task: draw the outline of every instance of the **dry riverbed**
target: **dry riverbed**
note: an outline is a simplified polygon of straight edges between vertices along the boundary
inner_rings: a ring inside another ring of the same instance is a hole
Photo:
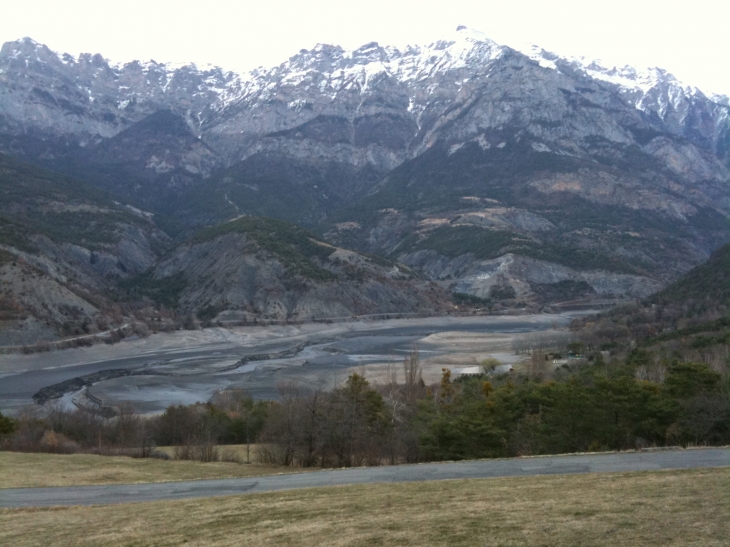
[[[482,370],[481,363],[488,358],[494,358],[504,365],[513,366],[517,365],[525,359],[524,355],[517,355],[512,348],[514,338],[520,333],[502,333],[496,334],[453,331],[446,331],[425,336],[413,344],[413,349],[418,351],[420,364],[423,370],[423,379],[427,384],[439,381],[444,368],[451,370],[453,375],[477,373]],[[351,368],[348,372],[358,372],[373,382],[387,382],[394,374],[397,381],[403,382],[402,358],[406,355],[399,354],[387,360]]]
[[[93,397],[82,402],[101,400],[107,407],[129,400],[143,413],[158,413],[171,404],[187,404],[207,400],[218,391],[230,387],[244,388],[256,398],[273,399],[278,396],[277,385],[290,382],[328,388],[344,381],[352,371],[361,371],[372,381],[384,381],[393,370],[400,374],[402,359],[415,347],[420,351],[426,382],[437,381],[444,366],[455,373],[476,371],[481,361],[492,356],[508,365],[520,360],[511,349],[514,336],[565,327],[575,314],[539,314],[514,316],[443,317],[259,327],[218,328],[153,335],[146,339],[126,341],[112,346],[103,345],[30,355],[0,355],[0,411],[12,413],[33,402],[41,392],[44,400],[59,399],[68,406],[87,392]]]

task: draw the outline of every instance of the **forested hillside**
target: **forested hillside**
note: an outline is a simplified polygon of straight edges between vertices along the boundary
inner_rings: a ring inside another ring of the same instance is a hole
[[[0,345],[19,345],[54,339],[58,336],[83,336],[124,324],[126,312],[109,296],[118,281],[142,272],[151,266],[170,244],[170,238],[156,227],[150,214],[119,203],[106,193],[77,179],[25,163],[0,154],[0,291]]]
[[[678,352],[682,353],[716,345],[711,340],[722,341],[730,325],[730,245],[725,245],[716,251],[707,262],[697,267],[668,287],[645,300],[609,311],[596,318],[589,318],[582,328],[582,335],[598,344],[626,344],[635,342],[643,346],[653,346],[665,353]]]
[[[312,232],[289,222],[261,217],[242,217],[204,230],[171,251],[148,272],[123,284],[127,297],[136,298],[147,296],[183,314],[193,314],[204,321],[219,320],[238,323],[345,318],[368,314],[434,314],[450,309],[449,294],[402,265],[382,258],[367,256],[329,244]]]

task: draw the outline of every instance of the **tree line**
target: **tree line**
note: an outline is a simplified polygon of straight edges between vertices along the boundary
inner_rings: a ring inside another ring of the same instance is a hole
[[[5,449],[63,451],[125,450],[131,455],[154,456],[154,446],[176,446],[176,456],[210,461],[216,458],[216,447],[221,444],[259,444],[257,454],[265,462],[291,466],[337,467],[610,450],[625,450],[656,446],[730,444],[730,378],[727,365],[718,371],[706,363],[679,361],[654,362],[654,355],[643,349],[632,349],[625,358],[608,362],[600,351],[553,370],[546,355],[535,351],[524,373],[495,374],[492,367],[486,367],[482,374],[454,377],[444,368],[440,383],[424,384],[417,351],[407,356],[401,370],[386,381],[373,385],[361,374],[352,374],[343,385],[331,390],[292,383],[280,385],[278,401],[255,401],[242,390],[224,390],[206,404],[170,406],[161,416],[138,417],[129,405],[122,405],[113,419],[78,410],[71,412],[53,408],[43,416],[28,414],[14,419],[0,418],[0,442]],[[662,375],[646,374],[660,366]]]

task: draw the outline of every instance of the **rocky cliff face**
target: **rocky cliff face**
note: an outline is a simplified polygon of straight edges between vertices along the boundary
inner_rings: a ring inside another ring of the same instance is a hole
[[[240,76],[220,69],[135,62],[115,66],[98,55],[62,56],[29,39],[6,43],[0,52],[0,129],[4,150],[63,166],[68,155],[99,165],[121,164],[131,159],[136,173],[160,180],[180,191],[182,174],[197,182],[224,166],[238,166],[236,170],[215,180],[223,215],[231,212],[225,189],[242,192],[237,206],[248,207],[248,179],[283,180],[293,186],[305,184],[325,216],[333,200],[340,204],[367,192],[382,176],[438,144],[458,147],[473,141],[483,147],[500,145],[507,133],[518,133],[554,154],[590,156],[617,147],[634,147],[691,181],[727,180],[724,161],[730,148],[727,98],[706,96],[661,71],[642,73],[630,68],[610,69],[586,60],[564,59],[536,48],[522,54],[463,27],[447,39],[427,46],[401,50],[372,43],[353,51],[325,45],[301,51],[280,66]],[[176,121],[159,119],[160,110],[178,117]],[[292,166],[272,172],[272,164]],[[295,176],[304,168],[310,176]],[[119,183],[113,189],[125,192]]]
[[[0,52],[0,80],[3,84],[2,113],[4,130],[12,134],[34,132],[68,138],[84,147],[100,139],[112,137],[135,123],[158,111],[171,108],[184,114],[191,127],[197,127],[213,104],[217,103],[237,76],[217,68],[199,69],[194,66],[173,67],[152,61],[143,63],[137,61],[121,65],[112,65],[100,55],[82,54],[78,58],[53,52],[46,46],[27,38],[4,44]]]
[[[446,311],[450,306],[450,296],[438,287],[416,276],[406,267],[361,255],[355,252],[333,246],[319,239],[312,233],[285,222],[246,216],[201,233],[191,241],[177,248],[155,266],[151,273],[152,283],[162,285],[174,279],[178,286],[176,298],[179,309],[205,319],[244,321],[269,320],[277,321],[349,318],[353,315],[435,313]]]
[[[425,250],[401,255],[401,259],[409,266],[424,273],[430,278],[436,280],[453,292],[472,295],[485,300],[500,300],[498,293],[508,291],[509,297],[527,302],[534,300],[555,303],[577,301],[588,302],[610,298],[636,299],[645,297],[661,288],[661,283],[645,276],[607,271],[602,269],[590,270],[574,269],[563,265],[508,253],[494,259],[482,260],[476,259],[470,252],[454,258],[447,257],[430,250]]]
[[[28,39],[5,44],[0,54],[0,149],[75,174],[185,225],[187,230],[245,214],[273,216],[317,227],[334,243],[391,256],[475,295],[484,291],[459,276],[461,261],[472,261],[471,272],[494,260],[532,265],[526,270],[545,268],[578,283],[588,283],[597,294],[613,286],[616,294],[642,294],[691,268],[728,239],[730,122],[727,98],[707,96],[658,69],[642,73],[631,68],[611,68],[586,59],[564,59],[536,47],[520,53],[462,27],[446,39],[427,46],[401,50],[372,43],[350,52],[327,44],[301,51],[277,67],[239,75],[213,68],[175,67],[154,62],[113,65],[98,55],[62,56]],[[547,293],[524,269],[511,266],[502,273],[512,289],[531,298]],[[457,261],[446,267],[448,282],[430,264]]]
[[[713,152],[720,158],[727,160],[728,149],[728,98],[721,96],[707,96],[697,88],[678,81],[674,76],[659,68],[653,68],[642,72],[630,66],[618,67],[608,67],[598,60],[582,58],[561,58],[534,45],[532,48],[524,53],[544,67],[590,79],[598,80],[609,84],[625,101],[655,120],[661,120],[671,133],[682,136],[705,150]]]
[[[160,255],[170,244],[170,239],[153,224],[150,214],[119,204],[103,193],[77,180],[32,166],[0,155],[0,345],[21,345],[62,335],[71,336],[92,333],[123,324],[125,320],[123,310],[109,295],[118,281],[139,274],[153,265]]]

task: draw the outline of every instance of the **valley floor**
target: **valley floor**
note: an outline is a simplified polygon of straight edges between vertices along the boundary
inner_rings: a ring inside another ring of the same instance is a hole
[[[520,358],[511,350],[514,336],[564,327],[577,313],[500,316],[455,316],[374,321],[356,321],[333,324],[316,323],[281,326],[224,328],[156,334],[144,339],[126,341],[112,346],[105,345],[28,355],[0,355],[0,412],[12,412],[31,403],[33,395],[43,388],[71,379],[110,370],[133,370],[134,375],[105,379],[94,384],[88,391],[108,405],[130,400],[143,413],[159,412],[171,404],[187,404],[207,400],[216,392],[227,387],[242,387],[258,399],[277,398],[277,385],[283,382],[296,382],[329,388],[345,380],[352,371],[359,371],[374,381],[385,380],[391,372],[401,373],[402,359],[414,348],[419,350],[426,383],[437,381],[444,366],[456,372],[474,372],[482,360],[491,356],[506,364],[516,363]],[[68,392],[62,400],[69,405],[78,393]]]

